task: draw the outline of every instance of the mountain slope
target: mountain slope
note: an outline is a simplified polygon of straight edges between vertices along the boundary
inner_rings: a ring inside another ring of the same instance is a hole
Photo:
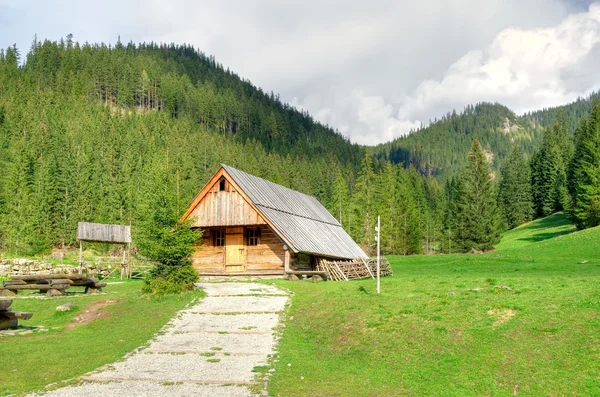
[[[540,138],[540,130],[534,127],[532,123],[521,120],[508,108],[499,104],[481,103],[474,106],[467,106],[462,113],[451,112],[438,121],[434,121],[431,125],[391,142],[377,146],[373,150],[377,158],[407,165],[412,164],[421,172],[425,174],[439,176],[443,178],[454,174],[463,166],[468,151],[474,138],[478,138],[483,148],[487,151],[493,167],[497,169],[505,157],[509,154],[513,144],[518,144],[526,153],[530,153],[537,145]]]
[[[474,138],[478,138],[482,145],[487,151],[493,168],[497,170],[505,157],[509,154],[514,143],[519,145],[522,151],[529,155],[539,146],[544,129],[554,124],[560,112],[564,113],[571,133],[573,132],[580,119],[588,116],[594,101],[600,97],[600,93],[595,93],[585,98],[579,98],[576,102],[553,108],[544,109],[519,116],[501,104],[482,103],[472,106],[468,106],[460,113],[449,113],[440,120],[436,120],[430,125],[398,139],[369,149],[380,161],[389,161],[407,166],[412,163],[422,174],[438,176],[444,179],[455,174],[463,167],[467,152]]]

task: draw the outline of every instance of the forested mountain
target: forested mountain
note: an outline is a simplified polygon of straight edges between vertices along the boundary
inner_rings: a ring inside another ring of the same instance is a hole
[[[564,115],[569,133],[574,133],[578,123],[582,119],[588,117],[591,112],[595,100],[600,99],[600,92],[595,92],[584,98],[578,98],[575,102],[552,108],[546,108],[536,111],[527,113],[521,117],[537,125],[544,127],[549,127],[553,125],[557,119],[560,112]]]
[[[281,103],[275,95],[264,93],[189,46],[143,44],[139,45],[81,45],[68,38],[65,42],[35,41],[22,63],[19,50],[15,46],[0,52],[0,162],[3,172],[0,181],[0,240],[3,250],[15,252],[39,252],[55,245],[71,244],[75,241],[77,220],[134,224],[142,216],[149,192],[161,187],[173,193],[173,204],[180,213],[221,163],[227,163],[271,180],[314,195],[326,204],[330,201],[332,181],[343,166],[345,179],[350,181],[364,155],[364,149],[351,143],[331,129],[316,122],[308,115]]]
[[[379,145],[371,150],[377,159],[405,165],[411,164],[424,174],[437,176],[445,179],[455,174],[464,166],[467,153],[474,138],[478,139],[492,162],[493,170],[498,171],[516,143],[528,157],[540,144],[544,129],[553,125],[561,112],[566,119],[568,131],[573,134],[579,120],[588,116],[592,108],[593,102],[600,94],[595,93],[585,98],[580,98],[575,102],[558,107],[545,109],[518,116],[508,108],[499,104],[483,103],[468,106],[460,113],[454,111],[437,120],[432,121],[430,125],[399,139]]]
[[[425,174],[446,177],[453,175],[464,166],[467,154],[474,138],[477,138],[492,163],[493,169],[498,169],[503,159],[507,157],[515,143],[519,145],[524,152],[531,153],[538,144],[542,130],[534,127],[532,123],[525,123],[506,107],[499,104],[481,103],[474,106],[469,105],[460,113],[453,112],[446,115],[440,120],[435,120],[428,126],[396,140],[378,146],[374,149],[376,157],[405,165],[412,164],[421,172]]]
[[[540,144],[545,126],[557,119],[554,108],[519,117],[502,105],[486,103],[467,107],[461,114],[453,113],[404,138],[370,149],[351,143],[334,130],[313,120],[310,115],[281,102],[274,93],[265,93],[190,46],[143,44],[78,44],[69,37],[58,42],[35,40],[25,57],[15,46],[0,52],[0,206],[0,251],[16,254],[35,254],[75,243],[77,221],[130,224],[136,233],[153,215],[159,202],[174,214],[179,214],[222,162],[316,197],[327,207],[357,241],[367,250],[374,246],[374,227],[377,215],[382,215],[382,248],[385,253],[449,252],[470,248],[455,239],[462,234],[486,239],[472,246],[488,248],[498,230],[481,231],[461,229],[472,210],[458,198],[472,191],[485,191],[485,197],[475,197],[483,205],[496,198],[497,183],[488,186],[483,175],[489,174],[481,159],[483,155],[497,172],[516,145],[525,157],[512,162],[519,167]],[[581,208],[588,208],[595,196],[577,192]],[[546,154],[554,151],[554,138],[540,157],[541,169],[547,169]],[[567,116],[575,117],[588,111],[584,100]],[[530,216],[498,221],[511,227]],[[509,191],[529,199],[520,187],[509,186]],[[470,147],[474,161],[464,169]],[[574,169],[581,175],[589,175],[587,166]],[[468,185],[475,180],[486,189],[475,189]],[[506,177],[507,184],[520,183],[524,181]],[[514,202],[512,193],[499,202]],[[563,176],[567,162],[565,158],[559,170]],[[542,182],[549,187],[554,181],[546,178]],[[515,173],[507,166],[505,176]],[[502,215],[511,210],[501,206]],[[440,184],[450,177],[452,183]]]

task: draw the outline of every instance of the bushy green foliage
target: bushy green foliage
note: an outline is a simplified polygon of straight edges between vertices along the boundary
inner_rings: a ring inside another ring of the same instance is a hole
[[[149,275],[145,280],[142,290],[147,293],[155,293],[160,295],[167,294],[179,294],[194,289],[194,283],[198,281],[198,273],[191,265],[191,263],[186,263],[166,265],[162,263],[157,264],[149,273]]]
[[[145,280],[144,291],[160,294],[180,293],[194,288],[194,284],[198,279],[198,274],[192,266],[190,258],[201,236],[201,231],[191,227],[192,219],[182,223],[178,222],[179,212],[177,208],[177,196],[172,187],[174,183],[172,175],[169,171],[169,162],[155,163],[152,168],[154,172],[147,178],[142,188],[147,198],[138,225],[135,230],[140,253],[156,264]]]

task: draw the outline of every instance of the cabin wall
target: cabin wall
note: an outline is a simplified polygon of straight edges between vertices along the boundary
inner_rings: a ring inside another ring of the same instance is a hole
[[[263,273],[268,274],[284,274],[284,265],[285,257],[284,244],[270,228],[266,225],[260,225],[261,232],[259,245],[249,246],[246,233],[244,229],[244,269],[242,273],[255,274],[259,274]],[[214,247],[212,243],[210,232],[210,228],[203,228],[203,236],[196,246],[196,249],[192,256],[193,266],[200,274],[226,274],[226,246]],[[229,228],[229,230],[240,229],[239,228]]]
[[[202,237],[195,247],[195,251],[192,255],[192,260],[193,266],[199,273],[217,273],[224,272],[225,264],[225,247],[223,246],[218,247],[212,246],[211,242],[210,233],[203,232]]]
[[[245,200],[243,196],[227,183],[225,190],[220,190],[220,184],[218,180],[215,184],[193,210],[189,215],[193,220],[192,227],[206,227],[217,226],[221,227],[232,226],[254,225],[267,224],[264,220],[252,206]]]
[[[300,253],[294,255],[291,265],[292,270],[297,271],[309,271],[313,270],[313,256],[308,254]]]
[[[255,271],[265,271],[284,272],[284,263],[285,257],[284,244],[267,225],[261,226],[261,233],[260,244],[253,246],[247,246],[246,271],[250,272]]]

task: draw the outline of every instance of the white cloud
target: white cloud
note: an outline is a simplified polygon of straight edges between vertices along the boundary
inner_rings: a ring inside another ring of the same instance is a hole
[[[600,69],[594,67],[584,71],[580,67],[590,63],[590,57],[596,56],[600,40],[600,3],[595,3],[586,12],[568,16],[557,25],[545,28],[527,29],[512,27],[500,31],[485,49],[470,51],[450,66],[441,80],[428,80],[421,82],[414,92],[406,96],[399,107],[399,118],[424,118],[434,110],[443,112],[453,108],[461,108],[470,103],[481,101],[498,101],[518,112],[523,112],[563,104],[600,87]]]

